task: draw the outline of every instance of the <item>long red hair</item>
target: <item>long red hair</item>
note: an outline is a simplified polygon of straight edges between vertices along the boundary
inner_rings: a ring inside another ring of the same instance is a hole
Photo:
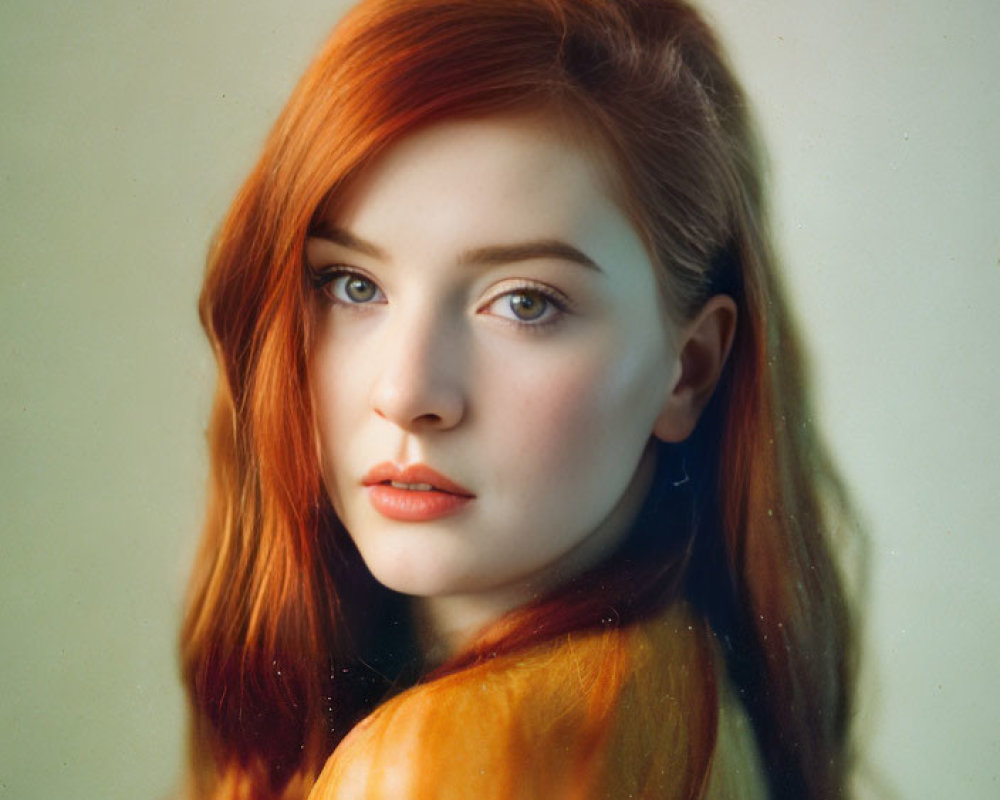
[[[769,250],[760,154],[742,93],[712,32],[690,6],[676,0],[366,0],[345,17],[295,90],[213,242],[200,303],[201,318],[220,366],[209,432],[211,475],[207,516],[181,636],[182,667],[192,709],[191,753],[196,797],[211,797],[228,780],[238,797],[300,797],[340,739],[392,689],[415,681],[420,673],[401,600],[374,584],[324,496],[316,453],[308,376],[309,294],[303,272],[303,243],[319,208],[327,207],[380,152],[419,126],[448,117],[495,114],[523,108],[549,109],[572,123],[612,166],[622,203],[648,248],[670,308],[683,320],[719,291],[736,299],[739,319],[728,367],[694,435],[680,447],[664,448],[645,529],[670,526],[671,536],[638,536],[613,561],[512,618],[440,671],[445,674],[575,628],[638,619],[683,596],[702,613],[723,643],[730,675],[752,718],[775,799],[845,797],[855,653],[849,612],[833,552],[838,529],[850,521],[846,500],[814,427],[805,391],[802,357]]]

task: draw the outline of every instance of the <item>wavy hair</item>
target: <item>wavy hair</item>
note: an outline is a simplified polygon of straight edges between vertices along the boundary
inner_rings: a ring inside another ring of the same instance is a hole
[[[181,634],[182,671],[191,706],[191,758],[195,797],[301,798],[339,740],[394,689],[414,682],[422,672],[400,598],[374,584],[324,496],[317,457],[308,377],[309,293],[303,270],[303,245],[314,219],[386,148],[417,128],[446,118],[493,115],[514,110],[547,110],[571,120],[618,176],[619,199],[649,251],[663,293],[678,319],[691,318],[713,293],[731,294],[739,308],[735,339],[724,375],[694,434],[680,446],[661,446],[663,468],[646,509],[647,529],[670,524],[671,537],[637,536],[612,561],[511,618],[439,671],[442,676],[567,631],[598,624],[611,608],[619,625],[646,616],[683,596],[707,619],[722,644],[729,673],[752,719],[774,798],[846,797],[855,650],[848,604],[834,554],[835,541],[852,520],[844,493],[816,430],[806,394],[803,359],[777,276],[767,226],[761,156],[744,96],[711,30],[690,6],[677,0],[365,0],[345,17],[296,87],[212,244],[199,309],[220,369],[208,435],[211,460],[207,515]],[[665,538],[671,542],[651,559],[635,552]]]

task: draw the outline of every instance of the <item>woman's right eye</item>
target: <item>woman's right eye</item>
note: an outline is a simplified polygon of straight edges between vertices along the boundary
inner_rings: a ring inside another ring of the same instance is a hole
[[[334,303],[346,305],[360,305],[386,302],[385,295],[377,284],[369,278],[359,273],[345,270],[336,270],[323,275],[319,283],[322,292]]]

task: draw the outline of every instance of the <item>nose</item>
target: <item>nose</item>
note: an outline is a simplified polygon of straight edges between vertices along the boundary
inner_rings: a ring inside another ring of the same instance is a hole
[[[381,349],[382,363],[377,372],[372,390],[371,405],[376,414],[410,433],[450,429],[459,424],[466,413],[466,394],[461,335],[455,322],[450,322],[446,316],[426,307],[408,315],[400,315],[389,327]]]

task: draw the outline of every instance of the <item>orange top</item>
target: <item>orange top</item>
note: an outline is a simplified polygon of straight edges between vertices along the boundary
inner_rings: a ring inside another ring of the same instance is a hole
[[[740,705],[730,691],[710,631],[684,605],[676,605],[660,616],[628,627],[577,632],[416,686],[385,703],[358,725],[332,754],[308,798],[312,800],[584,800],[610,798],[757,800],[767,795],[753,734]]]

